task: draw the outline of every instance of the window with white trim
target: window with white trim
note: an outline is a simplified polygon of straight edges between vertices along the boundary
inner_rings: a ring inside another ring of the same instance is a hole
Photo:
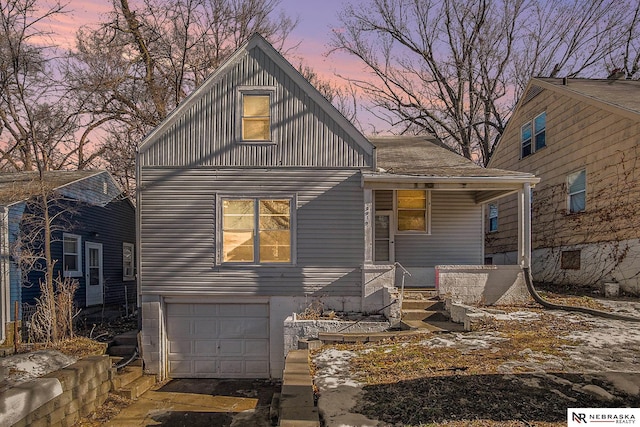
[[[493,232],[498,230],[498,206],[495,204],[489,204],[489,232]]]
[[[81,237],[75,234],[63,233],[63,277],[82,277],[82,255]]]
[[[428,214],[430,202],[430,193],[425,190],[396,190],[396,217],[397,231],[401,233],[405,232],[408,233],[414,232],[429,233],[429,228]]]
[[[546,146],[546,112],[543,112],[534,118],[533,120],[526,123],[521,127],[521,157],[524,158],[534,153],[538,150]]]
[[[273,96],[275,89],[268,86],[260,86],[254,87],[248,86],[238,87],[238,104],[237,113],[239,117],[237,129],[239,142],[254,143],[269,143],[273,141],[273,131],[272,126],[273,116],[272,112]]]
[[[586,207],[586,170],[582,170],[571,174],[567,176],[568,199],[568,213],[576,213],[585,211]]]
[[[293,200],[289,198],[229,198],[221,197],[222,230],[221,235],[222,246],[220,259],[221,263],[275,264],[292,263],[292,212]]]
[[[135,280],[135,246],[131,243],[123,242],[123,281],[128,281]]]

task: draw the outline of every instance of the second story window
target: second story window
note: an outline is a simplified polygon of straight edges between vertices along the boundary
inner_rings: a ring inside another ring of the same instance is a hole
[[[568,198],[568,212],[571,213],[583,212],[586,208],[586,170],[582,170],[571,174],[567,176]]]
[[[523,158],[528,156],[540,149],[546,146],[546,112],[543,112],[534,118],[534,120],[528,122],[523,125],[521,129],[521,157]]]

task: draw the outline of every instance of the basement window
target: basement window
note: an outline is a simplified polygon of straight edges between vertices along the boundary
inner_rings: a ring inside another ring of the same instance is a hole
[[[580,257],[581,259],[581,250],[571,250],[567,251],[562,251],[561,256],[561,269],[572,270],[580,270],[581,266]]]

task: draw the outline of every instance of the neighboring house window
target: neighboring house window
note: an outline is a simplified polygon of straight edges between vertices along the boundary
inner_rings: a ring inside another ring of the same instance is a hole
[[[245,142],[269,142],[273,140],[272,135],[272,97],[275,89],[269,87],[239,87],[239,106],[238,113],[240,117],[239,126],[240,141]]]
[[[546,112],[544,112],[535,117],[533,121],[528,122],[523,125],[521,129],[521,157],[523,158],[546,146]]]
[[[222,198],[222,262],[227,263],[267,264],[274,263],[292,263],[291,249],[292,245],[291,222],[292,218],[292,199],[244,198],[240,199]]]
[[[581,250],[571,250],[569,251],[562,251],[561,256],[561,269],[579,270],[581,266],[580,260],[581,256]]]
[[[584,211],[586,207],[586,170],[581,170],[581,171],[571,174],[567,177],[568,193],[568,209],[569,213],[575,213]]]
[[[64,277],[78,277],[82,276],[81,238],[79,235],[63,233],[63,273]]]
[[[489,204],[489,232],[493,232],[498,230],[498,208],[496,204]]]
[[[396,197],[397,228],[398,232],[428,232],[428,202],[429,192],[422,190],[397,190]]]
[[[135,279],[135,246],[131,243],[123,242],[123,281],[129,281]]]

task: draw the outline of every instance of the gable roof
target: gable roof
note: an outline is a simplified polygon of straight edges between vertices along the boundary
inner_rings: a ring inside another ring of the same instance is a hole
[[[228,58],[197,88],[188,96],[164,119],[162,123],[151,131],[138,146],[138,152],[140,152],[160,135],[165,132],[203,96],[217,83],[229,73],[235,65],[246,57],[252,49],[257,48],[286,73],[305,93],[308,97],[322,108],[330,118],[336,122],[358,145],[365,152],[372,155],[374,148],[352,123],[343,115],[266,40],[259,33],[255,33]]]
[[[379,172],[388,174],[427,177],[452,178],[494,178],[536,180],[532,174],[501,169],[481,167],[470,160],[443,147],[441,142],[434,136],[388,136],[384,137],[371,137],[370,141],[376,146],[377,166]]]
[[[636,80],[583,79],[577,78],[566,79],[556,78],[534,78],[530,82],[523,98],[527,99],[528,92],[533,91],[538,87],[559,93],[623,115],[634,120],[640,120],[640,81]]]
[[[549,90],[553,92],[594,106],[614,114],[618,114],[634,121],[640,121],[640,81],[633,80],[588,79],[578,78],[531,78],[523,94],[514,107],[511,117],[515,116],[519,109],[539,94],[544,90]],[[510,117],[500,139],[494,148],[493,155],[487,164],[491,166],[501,145],[508,128],[513,125]]]
[[[106,171],[94,171],[83,170],[79,171],[48,171],[44,172],[44,179],[45,191],[50,192],[67,189],[66,194],[71,195],[79,190],[72,188],[75,184],[87,180],[93,177],[100,178],[100,182],[109,182],[106,194],[102,194],[98,197],[92,196],[91,199],[97,204],[104,204],[113,199],[116,192],[119,195],[122,191],[111,175]],[[0,205],[9,205],[23,201],[40,194],[42,189],[39,180],[39,176],[38,172],[32,171],[22,171],[24,172],[4,173],[0,173]],[[104,192],[102,188],[97,192]]]

